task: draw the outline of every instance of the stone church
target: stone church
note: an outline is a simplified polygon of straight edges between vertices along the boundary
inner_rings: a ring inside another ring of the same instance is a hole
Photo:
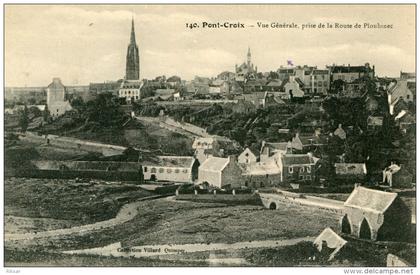
[[[143,82],[139,80],[140,76],[140,72],[139,51],[135,36],[134,23],[134,19],[132,19],[132,25],[130,38],[130,42],[127,49],[126,62],[126,72],[124,80],[121,84],[119,91],[119,98],[125,98],[126,103],[130,103],[139,100],[141,96],[140,91],[141,87],[143,86]]]
[[[247,58],[247,62],[240,65],[241,66],[235,65],[235,80],[239,82],[245,82],[250,79],[255,79],[256,77],[257,72],[257,68],[251,61],[251,52],[249,47],[248,49]]]

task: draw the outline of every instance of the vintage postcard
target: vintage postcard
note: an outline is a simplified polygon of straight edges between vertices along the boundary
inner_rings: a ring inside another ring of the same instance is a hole
[[[4,4],[4,266],[8,273],[19,273],[21,267],[216,267],[339,267],[349,274],[361,266],[363,274],[378,274],[387,268],[398,268],[400,274],[413,274],[416,263],[416,4],[126,4]]]

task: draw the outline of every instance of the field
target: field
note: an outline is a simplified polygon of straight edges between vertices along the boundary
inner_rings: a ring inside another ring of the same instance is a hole
[[[107,184],[103,183],[94,184],[88,183],[77,183],[71,180],[26,179],[24,178],[7,178],[4,185],[5,191],[5,216],[11,216],[37,218],[42,218],[71,221],[66,226],[92,223],[113,218],[123,204],[144,197],[152,195],[152,193],[141,189],[137,186],[132,184],[118,183],[111,183]],[[23,221],[24,225],[28,221]]]

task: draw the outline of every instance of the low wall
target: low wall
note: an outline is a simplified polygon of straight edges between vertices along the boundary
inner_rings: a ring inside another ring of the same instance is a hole
[[[317,197],[311,196],[306,196],[299,194],[288,192],[282,192],[280,193],[259,193],[263,204],[267,208],[271,208],[273,204],[276,210],[277,209],[281,208],[281,205],[292,205],[300,207],[304,207],[312,209],[316,209],[332,213],[339,215],[343,215],[343,208],[344,202],[335,200]]]
[[[5,177],[35,178],[58,179],[72,179],[79,178],[98,179],[112,181],[137,181],[140,183],[142,182],[142,178],[141,174],[135,172],[119,171],[70,171],[48,170],[26,169],[5,169]]]
[[[234,195],[230,194],[196,194],[198,195],[192,194],[180,194],[175,198],[178,200],[185,200],[199,202],[223,203],[228,204],[245,204],[258,205],[262,205],[261,200],[259,196],[255,194],[238,194]]]

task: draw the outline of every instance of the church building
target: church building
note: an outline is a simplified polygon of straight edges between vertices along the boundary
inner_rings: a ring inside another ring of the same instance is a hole
[[[240,66],[236,65],[235,66],[235,80],[239,82],[245,82],[250,79],[255,79],[256,77],[257,71],[257,67],[252,64],[251,59],[251,52],[249,47],[248,49],[247,58],[247,62],[242,63]]]
[[[127,49],[126,62],[126,74],[124,80],[121,84],[119,91],[119,98],[125,98],[126,103],[130,103],[139,100],[141,96],[140,94],[140,90],[143,85],[143,82],[139,80],[140,76],[140,72],[139,51],[138,46],[136,43],[134,25],[134,20],[132,20],[132,26],[131,31],[130,42]]]

